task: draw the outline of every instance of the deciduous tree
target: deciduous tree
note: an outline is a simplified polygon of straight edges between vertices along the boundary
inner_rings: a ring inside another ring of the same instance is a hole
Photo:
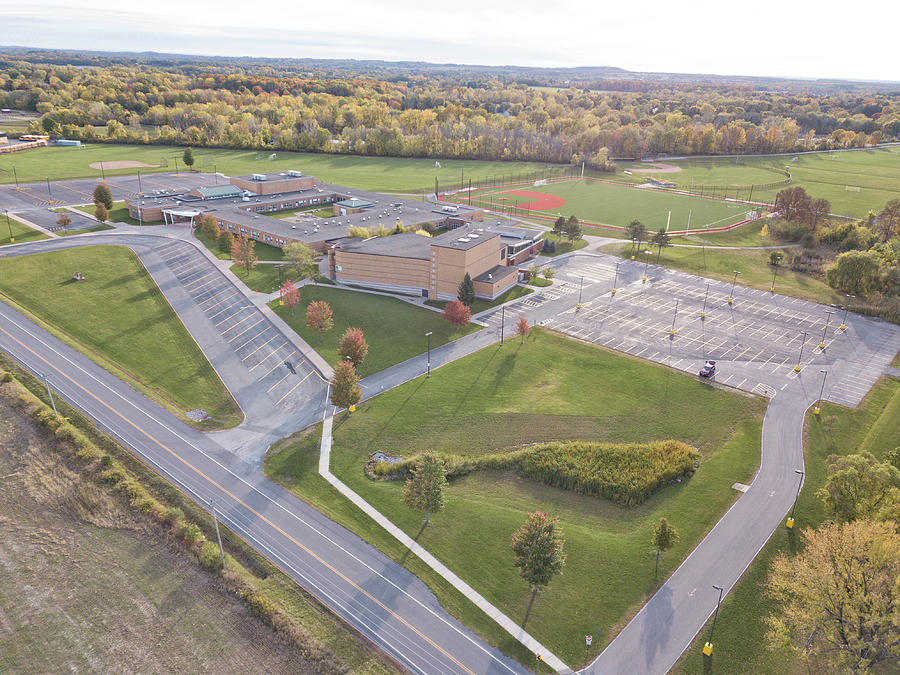
[[[825,217],[830,213],[831,207],[830,202],[823,198],[819,198],[810,200],[809,209],[810,223],[814,229],[821,218]]]
[[[548,281],[553,279],[555,275],[555,270],[550,266],[546,266],[541,272],[542,276]]]
[[[884,207],[877,217],[878,228],[884,241],[886,241],[893,236],[900,233],[900,199],[892,199],[886,203]]]
[[[661,518],[654,530],[653,543],[656,548],[655,579],[658,578],[658,566],[660,553],[667,551],[673,547],[679,541],[679,536],[677,530],[669,524],[666,518]]]
[[[213,216],[209,214],[204,214],[200,217],[199,224],[200,229],[204,236],[211,241],[215,241],[219,234],[219,229],[217,219]]]
[[[516,325],[516,333],[521,336],[522,344],[529,333],[530,329],[529,323],[526,317],[521,316],[518,321]]]
[[[113,198],[110,190],[106,183],[100,183],[93,189],[93,200],[94,204],[103,204],[107,210],[111,210],[113,207]]]
[[[520,575],[536,592],[539,587],[548,585],[554,576],[561,573],[566,557],[563,551],[563,540],[558,527],[558,519],[551,519],[546,512],[527,513],[526,523],[512,534],[511,547],[514,553],[514,565],[519,569]]]
[[[218,248],[225,254],[231,255],[234,238],[233,234],[229,231],[223,229],[219,234],[217,240]]]
[[[235,264],[244,269],[246,276],[257,264],[258,260],[258,256],[255,251],[255,240],[243,234],[239,234],[233,241],[231,254]]]
[[[403,487],[403,496],[404,502],[408,508],[425,512],[426,517],[425,521],[428,525],[430,512],[443,510],[445,504],[444,491],[447,484],[445,466],[443,460],[430,452],[426,452],[416,464]]]
[[[95,204],[94,215],[97,221],[101,223],[105,223],[109,217],[109,213],[107,207],[102,203]]]
[[[826,482],[817,494],[823,501],[829,514],[841,523],[862,518],[878,518],[880,512],[894,503],[900,501],[900,471],[889,462],[879,462],[869,451],[845,456],[831,455],[826,458]]]
[[[318,267],[315,261],[315,252],[307,245],[301,242],[294,242],[284,246],[284,252],[285,260],[295,272],[299,281],[315,277],[318,272]]]
[[[859,251],[851,250],[840,254],[835,261],[826,271],[826,279],[829,285],[842,291],[856,295],[864,295],[878,286],[881,258],[876,251]]]
[[[191,147],[186,147],[183,153],[183,161],[186,166],[190,169],[194,165],[195,161],[193,151]]]
[[[474,283],[469,273],[467,271],[458,288],[458,300],[467,306],[471,306],[476,299]]]
[[[653,244],[658,246],[658,252],[657,263],[658,265],[662,249],[671,245],[671,238],[667,233],[664,228],[660,228],[652,237],[651,240]]]
[[[471,313],[470,308],[458,300],[451,300],[445,307],[442,313],[443,318],[452,324],[458,326],[466,326],[471,320]]]
[[[307,329],[313,332],[318,332],[320,336],[320,345],[324,337],[324,333],[330,330],[334,327],[333,312],[329,304],[325,301],[312,301],[307,307],[305,321]]]
[[[556,220],[553,225],[552,232],[560,238],[565,235],[567,222],[564,216],[560,215]]]
[[[784,218],[789,221],[806,223],[810,221],[810,206],[811,200],[808,194],[804,188],[797,186],[783,189],[777,193],[774,208]]]
[[[800,553],[793,556],[780,553],[770,568],[767,584],[768,592],[783,605],[776,615],[769,617],[769,640],[775,645],[813,653],[830,662],[837,671],[864,671],[880,663],[896,663],[900,653],[900,582],[900,537],[894,524],[860,520],[855,522],[827,524],[816,530],[807,530],[803,533],[804,545]]]
[[[291,312],[291,316],[294,317],[294,307],[298,304],[300,297],[299,292],[295,285],[291,282],[287,281],[280,286],[280,298],[284,305],[289,307]]]
[[[356,327],[348,327],[344,333],[341,339],[338,352],[342,359],[349,359],[357,369],[366,357],[369,347],[361,329]]]
[[[335,365],[331,386],[330,400],[333,405],[339,408],[347,408],[349,413],[349,408],[357,404],[361,398],[361,388],[359,384],[359,377],[354,366],[350,361],[342,360]]]
[[[65,213],[61,213],[57,219],[57,225],[61,227],[65,231],[67,231],[67,227],[72,223],[71,218]]]
[[[565,227],[565,236],[573,243],[577,240],[581,239],[582,235],[582,227],[577,217],[573,215],[571,215],[566,222]]]

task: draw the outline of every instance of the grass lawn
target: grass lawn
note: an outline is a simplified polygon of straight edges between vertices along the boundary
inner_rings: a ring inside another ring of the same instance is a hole
[[[59,231],[55,233],[61,236],[72,236],[95,232],[110,230],[115,229],[114,226],[106,223],[102,223],[85,230],[77,230]]]
[[[660,559],[660,579],[666,578],[737,497],[730,484],[751,479],[759,460],[759,438],[765,401],[721,389],[665,368],[622,356],[537,329],[523,343],[511,339],[503,348],[496,345],[434,371],[430,380],[417,379],[366,402],[350,417],[336,420],[332,458],[332,471],[480,592],[573,667],[596,655],[624,619],[655,590],[651,528],[663,515],[680,530],[681,544]],[[447,507],[424,528],[422,516],[403,507],[400,482],[370,481],[361,467],[375,450],[406,457],[430,447],[462,456],[475,456],[542,441],[579,439],[620,443],[677,438],[702,452],[701,466],[694,477],[662,489],[638,507],[627,507],[522,479],[512,472],[484,471],[453,482],[447,490]],[[268,474],[421,575],[426,582],[433,583],[434,574],[426,573],[373,523],[338,496],[316,473],[319,439],[316,433],[300,433],[267,458]],[[560,517],[568,558],[564,573],[539,594],[529,612],[530,589],[518,578],[509,549],[509,536],[535,508]],[[479,628],[485,623],[478,612],[436,587],[441,600],[467,624]],[[583,636],[601,628],[603,635],[586,655]],[[511,642],[494,629],[484,635],[506,647]],[[709,424],[696,425],[696,410],[703,409]]]
[[[672,244],[681,244],[715,246],[777,246],[783,243],[770,235],[762,237],[761,232],[764,223],[769,222],[763,218],[724,232],[706,232],[699,230],[695,233],[687,235],[672,237]]]
[[[770,250],[750,250],[746,251],[685,248],[670,247],[663,250],[659,264],[710,278],[731,282],[734,277],[734,269],[741,273],[738,279],[739,284],[734,293],[739,297],[741,285],[764,290],[771,288],[774,269],[769,263]],[[847,301],[845,296],[821,281],[809,275],[780,267],[775,284],[776,293],[828,304],[841,304]],[[612,244],[601,249],[607,252],[626,257],[630,250],[630,244],[626,246]],[[650,263],[656,263],[656,246],[644,250],[651,250]],[[643,253],[637,260],[645,260]]]
[[[264,261],[279,261],[284,259],[284,251],[279,247],[272,246],[261,242],[255,242],[255,251],[259,260]],[[205,236],[199,228],[194,228],[194,237],[199,241],[219,259],[226,260],[231,259],[231,255],[221,250],[218,246],[217,242],[212,241]]]
[[[4,245],[12,243],[11,238],[15,240],[15,243],[40,240],[49,238],[45,234],[26,225],[15,219],[15,217],[6,214],[6,217],[0,221],[0,245]]]
[[[420,354],[426,350],[426,332],[432,332],[431,348],[437,347],[479,329],[478,325],[472,324],[459,329],[442,318],[440,314],[397,299],[373,294],[322,286],[303,286],[300,302],[294,309],[294,317],[288,307],[279,305],[277,299],[269,305],[283,319],[329,363],[334,364],[339,360],[338,349],[341,337],[347,328],[353,326],[362,329],[369,346],[368,356],[359,368],[360,376],[365,377]],[[305,308],[311,301],[323,300],[329,303],[334,313],[334,327],[320,339],[319,334],[308,331],[305,325]]]
[[[469,308],[473,316],[490,308],[495,307],[533,292],[533,289],[518,284],[491,301],[482,299],[476,299]],[[428,300],[425,304],[442,310],[446,305],[448,301],[436,301]]]
[[[434,159],[367,157],[353,155],[301,153],[277,151],[274,159],[270,160],[271,151],[194,148],[195,170],[211,172],[215,166],[219,172],[232,176],[297,169],[322,181],[367,190],[386,192],[432,192],[436,177],[442,186],[458,185],[462,174],[464,180],[506,176],[507,180],[516,175],[545,170],[547,163],[463,160],[441,159],[438,168]],[[132,160],[151,165],[142,169],[142,174],[175,171],[175,159],[183,170],[182,157],[184,148],[158,145],[131,145],[86,143],[79,147],[49,147],[31,151],[0,156],[0,183],[12,183],[14,179],[11,166],[14,161],[19,183],[43,181],[48,174],[53,181],[68,178],[99,177],[101,172],[88,166],[99,161]],[[106,175],[136,175],[136,169],[105,170]]]
[[[259,264],[248,273],[241,267],[237,265],[232,265],[230,269],[247,287],[258,292],[267,293],[278,290],[279,286],[279,265],[275,264]],[[296,272],[290,267],[284,264],[282,274],[282,280],[295,281],[297,277]]]
[[[565,237],[562,237],[551,232],[547,232],[544,236],[545,241],[551,241],[556,243],[556,251],[552,253],[546,253],[546,246],[540,255],[551,257],[557,256],[584,248],[588,245],[588,241],[582,238],[572,242]],[[598,228],[591,228],[588,234],[594,234],[593,230]]]
[[[138,226],[143,225],[157,225],[162,224],[162,221],[148,222],[141,223],[140,221],[131,217],[128,209],[124,201],[118,201],[113,203],[113,208],[108,211],[109,214],[107,220],[108,222],[129,224]],[[73,207],[77,210],[92,216],[95,215],[96,206],[92,204],[87,206]],[[66,209],[56,209],[61,212]]]
[[[772,560],[778,552],[795,553],[801,538],[780,526],[743,578],[723,603],[716,626],[714,655],[711,660],[703,656],[701,650],[708,634],[708,625],[688,650],[676,669],[686,673],[709,673],[820,672],[815,663],[809,671],[800,656],[785,651],[770,649],[765,639],[767,628],[764,622],[766,617],[778,611],[778,604],[765,594],[764,583]],[[857,410],[825,403],[819,416],[808,413],[806,421],[805,448],[805,482],[796,507],[794,532],[821,525],[825,520],[825,511],[821,500],[814,493],[825,484],[825,459],[830,454],[849,454],[868,450],[879,459],[898,445],[896,429],[900,414],[900,381],[885,378],[876,385]],[[830,431],[826,421],[833,416],[834,421]]]
[[[214,370],[135,255],[125,247],[93,246],[38,254],[0,261],[0,290],[18,304],[48,324],[58,334],[69,336],[77,348],[102,366],[141,390],[186,420],[183,413],[196,408],[205,410],[210,417],[200,428],[216,428],[232,426],[240,422],[242,414]],[[82,272],[87,280],[78,283],[71,278],[76,271]]]
[[[282,219],[290,217],[300,213],[311,215],[321,218],[329,218],[334,216],[332,207],[311,206],[306,207],[297,208],[274,212],[267,214],[271,217]]]

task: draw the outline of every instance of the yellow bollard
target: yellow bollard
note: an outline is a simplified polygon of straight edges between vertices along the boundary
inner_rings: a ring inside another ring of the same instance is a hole
[[[815,416],[816,415],[819,415],[820,411],[820,409],[819,407],[815,407],[813,412]]]
[[[669,334],[670,336],[674,336],[675,332],[675,330],[674,329],[670,329]]]
[[[705,318],[706,314],[705,312],[701,312],[700,316],[701,318]]]
[[[356,406],[355,404],[348,407],[350,408],[348,409],[351,413],[356,411]]]
[[[727,300],[728,305],[729,304],[733,304],[733,298],[729,297]]]
[[[611,291],[611,294],[614,295],[616,294],[616,290],[614,287]]]
[[[702,650],[702,651],[705,656],[711,656],[713,652],[713,644],[709,642],[706,642]]]
[[[787,529],[793,529],[794,523],[794,519],[790,516],[787,520],[785,525]]]

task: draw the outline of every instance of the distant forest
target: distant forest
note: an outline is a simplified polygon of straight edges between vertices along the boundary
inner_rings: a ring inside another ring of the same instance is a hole
[[[596,169],[608,168],[608,159],[671,155],[757,154],[871,146],[900,138],[900,84],[632,73],[614,68],[552,69],[338,60],[247,59],[150,54],[112,54],[0,48],[0,107],[37,112],[27,131],[97,141],[303,151],[388,156],[587,163]]]

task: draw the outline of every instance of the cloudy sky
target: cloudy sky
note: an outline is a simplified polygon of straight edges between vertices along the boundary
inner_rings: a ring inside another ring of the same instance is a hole
[[[851,7],[833,8],[826,2],[802,0],[761,0],[744,3],[702,0],[691,3],[655,0],[608,2],[593,0],[459,0],[447,4],[418,0],[342,0],[321,3],[280,0],[249,2],[198,0],[83,0],[47,2],[34,0],[27,3],[4,4],[0,44],[54,48],[138,51],[147,50],[193,54],[405,60],[498,65],[565,66],[617,66],[628,70],[900,81],[900,57],[889,34],[900,20],[900,2],[893,0],[876,3],[865,17],[853,17]]]

